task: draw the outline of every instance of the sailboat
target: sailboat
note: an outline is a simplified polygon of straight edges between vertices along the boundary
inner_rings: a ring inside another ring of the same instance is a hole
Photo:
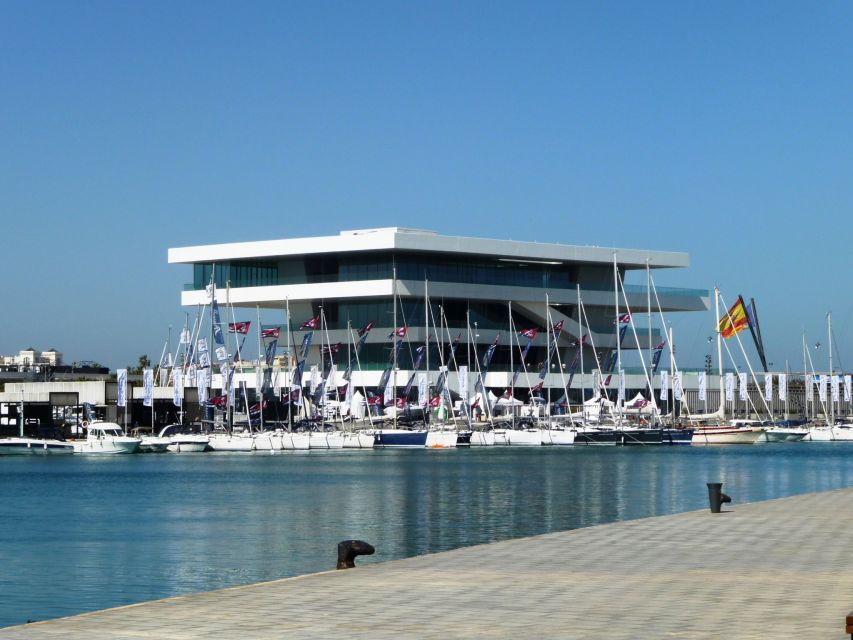
[[[827,314],[827,326],[829,342],[828,348],[829,354],[829,371],[828,376],[820,376],[821,401],[825,399],[827,394],[827,386],[831,387],[829,394],[829,410],[827,414],[827,423],[823,426],[815,426],[809,429],[806,439],[810,441],[821,442],[853,441],[853,423],[837,419],[835,413],[835,405],[839,398],[839,376],[834,375],[832,353],[834,344],[832,330],[832,321],[831,314]],[[811,394],[811,387],[806,391]]]
[[[724,444],[754,444],[762,435],[763,429],[750,426],[741,426],[730,422],[726,424],[700,424],[695,427],[692,444],[697,445]],[[715,328],[719,371],[720,390],[720,405],[716,415],[717,419],[722,420],[725,414],[725,398],[723,383],[722,335],[725,330],[727,337],[734,336],[745,328],[748,321],[745,310],[736,305],[727,311],[725,316],[720,319]],[[720,317],[719,302],[720,296],[719,289],[715,288],[715,305],[716,317]]]

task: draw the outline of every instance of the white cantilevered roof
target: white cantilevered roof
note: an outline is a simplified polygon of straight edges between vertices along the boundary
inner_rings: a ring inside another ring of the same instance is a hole
[[[194,263],[252,259],[268,259],[315,254],[361,252],[388,250],[454,253],[471,257],[485,257],[515,261],[556,263],[571,262],[598,263],[613,263],[614,257],[621,267],[644,268],[647,262],[653,268],[676,267],[689,267],[688,253],[573,245],[439,235],[432,231],[392,227],[339,232],[338,236],[327,236],[194,246],[168,249],[168,263]]]

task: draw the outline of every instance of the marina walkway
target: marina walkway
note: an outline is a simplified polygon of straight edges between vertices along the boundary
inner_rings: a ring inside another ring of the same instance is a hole
[[[625,522],[459,549],[437,554],[162,600],[0,630],[0,638],[42,639],[355,638],[844,638],[844,616],[853,609],[853,488],[744,505],[735,502],[719,515],[708,510]],[[329,549],[330,566],[334,564],[335,549]],[[371,540],[376,546],[381,555],[382,540]]]

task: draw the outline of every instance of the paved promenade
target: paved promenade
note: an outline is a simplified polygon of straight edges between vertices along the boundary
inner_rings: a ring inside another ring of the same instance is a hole
[[[734,503],[722,515],[704,511],[632,521],[460,549],[437,554],[163,600],[0,630],[0,638],[48,639],[341,638],[798,638],[844,639],[844,616],[853,609],[853,488],[746,505]],[[329,563],[334,564],[335,549],[329,549]],[[371,540],[382,554],[382,540]]]

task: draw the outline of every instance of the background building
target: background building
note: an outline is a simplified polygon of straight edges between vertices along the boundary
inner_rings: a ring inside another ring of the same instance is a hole
[[[550,377],[564,372],[574,358],[581,335],[589,335],[584,348],[584,370],[604,369],[616,345],[614,263],[622,280],[629,271],[688,267],[690,258],[684,253],[444,236],[431,231],[397,228],[344,231],[334,236],[171,248],[168,255],[169,263],[192,265],[193,280],[182,293],[182,305],[195,307],[209,302],[205,287],[215,278],[217,299],[237,321],[254,319],[256,307],[281,310],[280,320],[287,328],[285,310],[289,307],[292,333],[285,342],[299,344],[301,323],[322,314],[325,322],[307,362],[318,363],[320,345],[342,343],[342,354],[354,340],[356,330],[371,321],[377,323],[360,358],[360,384],[375,384],[389,360],[390,344],[388,337],[394,327],[408,327],[407,342],[396,363],[404,376],[411,367],[416,347],[425,341],[427,323],[431,340],[447,345],[458,335],[463,336],[455,357],[457,365],[475,365],[475,359],[501,334],[487,381],[489,387],[507,386],[510,376],[510,335],[518,364],[518,333],[510,334],[510,314],[515,331],[540,328],[527,362],[533,378],[547,358],[546,325],[563,322],[557,357],[551,359],[548,386],[560,384]],[[656,292],[663,312],[707,311],[709,304],[708,290],[658,287]],[[646,286],[628,285],[619,297],[620,314],[628,303],[639,323],[645,324],[648,295]],[[659,329],[639,326],[637,332],[642,350],[662,341]],[[621,344],[627,350],[638,348],[632,333]],[[439,368],[434,350],[429,369]],[[579,298],[587,315],[582,319]],[[528,386],[524,375],[517,385]]]

